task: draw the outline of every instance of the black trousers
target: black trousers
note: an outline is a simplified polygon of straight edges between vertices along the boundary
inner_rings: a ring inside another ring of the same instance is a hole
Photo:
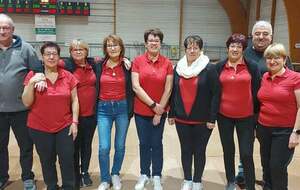
[[[96,120],[95,116],[93,115],[94,116],[80,117],[79,116],[78,132],[77,137],[75,141],[74,158],[74,163],[76,182],[76,187],[78,188],[80,184],[80,174],[83,173],[87,173],[89,168],[90,161],[92,152],[92,142],[97,123]]]
[[[268,188],[274,190],[288,190],[288,175],[287,168],[292,159],[294,153],[294,149],[289,149],[288,146],[289,142],[289,138],[292,132],[292,128],[272,127],[266,127],[258,124],[257,133],[257,137],[260,143],[260,149],[261,159],[263,170],[263,179],[265,182],[265,187],[263,188]]]
[[[27,122],[27,118],[28,112],[26,111],[22,111],[20,112],[0,112],[0,180],[3,181],[8,179],[9,177],[8,173],[9,167],[8,144],[9,142],[10,128],[12,129],[20,149],[20,163],[22,171],[22,180],[33,179],[35,174],[31,171],[33,162],[33,144],[31,139],[29,136],[27,126],[26,127]]]
[[[234,129],[236,129],[239,145],[240,157],[242,163],[244,167],[246,186],[247,190],[255,190],[255,171],[253,159],[254,130],[255,126],[254,116],[239,119],[231,118],[218,114],[218,125],[221,142],[223,149],[223,155],[226,175],[227,181],[232,184],[235,180],[235,154],[234,133]]]
[[[203,171],[205,166],[206,160],[206,149],[212,130],[208,129],[205,124],[193,125],[177,123],[176,121],[176,128],[180,143],[181,147],[181,159],[184,175],[184,180],[193,180],[193,182],[201,182],[202,180]],[[194,159],[194,174],[192,178],[192,165]]]
[[[36,147],[36,149],[40,159],[44,181],[47,186],[47,190],[56,190],[58,181],[57,177],[56,164],[57,157],[58,155],[62,179],[62,188],[65,190],[74,190],[75,181],[74,170],[74,145],[72,137],[68,135],[69,131],[69,127],[67,127],[56,133],[49,133],[29,128],[29,132],[31,136]]]

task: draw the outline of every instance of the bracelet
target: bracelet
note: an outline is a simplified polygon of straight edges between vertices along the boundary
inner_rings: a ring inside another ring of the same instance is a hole
[[[72,121],[72,124],[74,124],[78,125],[78,121]]]
[[[156,107],[156,102],[153,102],[149,107],[152,109]]]

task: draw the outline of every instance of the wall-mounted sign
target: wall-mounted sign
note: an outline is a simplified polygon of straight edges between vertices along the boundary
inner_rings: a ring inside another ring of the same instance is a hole
[[[300,49],[300,43],[295,43],[295,48]]]
[[[56,30],[55,15],[35,15],[35,25],[36,41],[56,41]]]

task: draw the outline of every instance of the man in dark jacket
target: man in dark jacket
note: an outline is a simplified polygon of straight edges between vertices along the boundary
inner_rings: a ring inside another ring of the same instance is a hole
[[[0,166],[0,190],[4,189],[8,184],[9,175],[8,174],[9,165],[8,148],[10,129],[10,127],[13,131],[20,149],[20,162],[22,170],[22,179],[24,183],[24,190],[35,190],[36,186],[34,180],[34,175],[31,170],[33,160],[32,156],[33,152],[33,144],[28,134],[26,123],[27,121],[27,108],[23,105],[21,97],[23,90],[23,82],[24,78],[29,71],[30,70],[41,71],[42,67],[38,60],[38,58],[32,46],[21,40],[21,38],[13,34],[14,30],[14,24],[11,18],[4,14],[0,14],[0,90]]]

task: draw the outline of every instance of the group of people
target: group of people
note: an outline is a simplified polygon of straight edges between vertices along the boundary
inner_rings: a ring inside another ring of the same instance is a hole
[[[300,75],[292,70],[286,50],[282,44],[272,43],[272,27],[267,21],[258,21],[252,28],[252,46],[247,47],[247,38],[241,34],[231,34],[226,43],[228,55],[226,59],[213,65],[203,51],[203,39],[197,35],[190,35],[184,39],[185,54],[174,67],[168,58],[160,54],[160,50],[164,36],[159,28],[145,30],[144,37],[146,52],[130,62],[125,56],[125,48],[122,39],[116,35],[109,35],[103,39],[103,59],[89,58],[89,48],[87,43],[80,39],[74,39],[69,46],[70,58],[60,59],[60,48],[55,42],[45,42],[41,48],[42,61],[39,60],[33,48],[14,34],[14,24],[11,18],[4,14],[0,14],[0,161],[0,189],[4,189],[8,183],[8,145],[10,128],[12,128],[20,148],[20,160],[24,185],[24,190],[36,190],[32,165],[33,144],[35,145],[41,164],[44,181],[48,190],[55,190],[59,189],[56,167],[56,161],[58,156],[62,179],[62,190],[76,190],[82,187],[89,186],[93,183],[88,172],[92,149],[92,142],[95,130],[98,129],[99,147],[100,184],[97,190],[122,189],[120,174],[125,153],[126,138],[130,120],[134,116],[139,142],[140,166],[140,175],[135,186],[135,190],[142,190],[152,178],[153,190],[163,190],[161,180],[163,165],[163,133],[166,119],[171,126],[175,123],[181,149],[181,159],[184,176],[181,190],[204,190],[202,180],[206,159],[206,148],[213,129],[218,126],[224,157],[225,172],[227,181],[226,190],[234,190],[239,180],[245,181],[247,190],[255,190],[255,169],[253,159],[253,147],[255,136],[259,141],[264,185],[263,190],[282,190],[288,188],[288,179],[287,168],[293,156],[294,148],[299,144],[300,136]],[[239,174],[235,177],[235,155],[234,128],[238,136],[240,158]],[[111,133],[115,125],[114,152],[112,168],[110,164]]]

